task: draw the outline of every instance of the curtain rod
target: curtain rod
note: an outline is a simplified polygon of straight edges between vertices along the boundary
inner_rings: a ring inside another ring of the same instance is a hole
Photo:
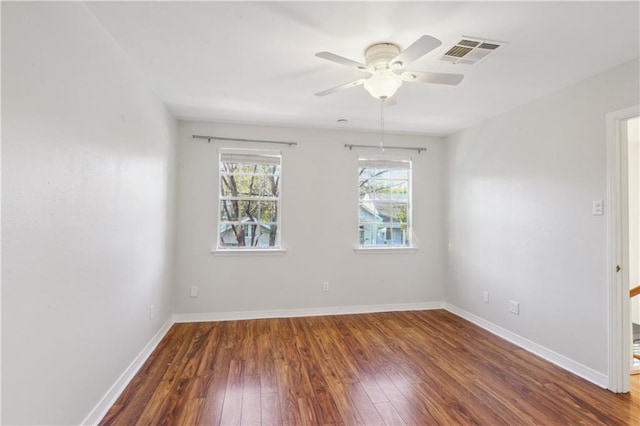
[[[389,146],[384,146],[384,149],[388,149],[409,150],[414,150],[418,152],[418,154],[422,152],[427,150],[427,148],[421,147],[409,147]],[[349,148],[351,150],[354,148],[375,148],[380,149],[380,146],[372,145],[365,145],[349,144],[345,144],[344,146],[345,148]]]
[[[297,145],[297,142],[285,141],[260,140],[254,139],[247,139],[233,138],[212,136],[196,135],[192,135],[192,139],[206,139],[210,144],[212,140],[230,141],[243,142],[267,143],[274,144],[281,144],[290,146]]]

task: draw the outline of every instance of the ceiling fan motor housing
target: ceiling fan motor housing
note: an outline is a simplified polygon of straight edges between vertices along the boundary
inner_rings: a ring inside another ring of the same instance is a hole
[[[397,45],[390,43],[379,43],[371,46],[366,49],[365,54],[366,61],[365,62],[368,70],[372,73],[379,69],[389,68],[389,62],[400,54],[400,50]]]

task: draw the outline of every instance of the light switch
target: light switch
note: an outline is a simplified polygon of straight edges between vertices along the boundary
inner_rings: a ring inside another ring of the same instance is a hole
[[[592,215],[595,215],[600,216],[604,214],[604,201],[602,200],[594,200],[592,203]]]

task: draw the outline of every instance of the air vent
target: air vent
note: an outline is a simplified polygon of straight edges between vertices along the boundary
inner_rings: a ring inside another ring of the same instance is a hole
[[[458,64],[475,65],[482,61],[490,54],[491,54],[507,43],[486,40],[468,37],[463,37],[459,41],[449,48],[446,52],[440,59],[441,60]]]

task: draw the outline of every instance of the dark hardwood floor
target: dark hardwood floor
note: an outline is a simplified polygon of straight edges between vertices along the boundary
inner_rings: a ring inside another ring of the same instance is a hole
[[[423,425],[427,424],[536,425],[640,425],[640,376],[633,377],[633,393],[623,395],[610,393],[535,356],[446,311],[422,311],[335,316],[175,324],[102,421],[102,425],[357,425]]]

